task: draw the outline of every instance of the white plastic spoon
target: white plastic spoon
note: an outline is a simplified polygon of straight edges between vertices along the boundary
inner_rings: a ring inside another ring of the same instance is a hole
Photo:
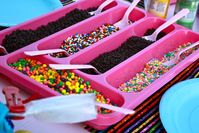
[[[92,15],[97,15],[101,13],[104,8],[105,7],[114,1],[115,0],[107,0],[101,4],[96,11],[89,12],[91,16]]]
[[[25,51],[24,54],[30,56],[36,56],[50,54],[62,52],[65,52],[68,56],[68,54],[65,50],[61,49],[48,49],[50,50],[46,50],[32,51]]]
[[[172,17],[167,21],[156,29],[152,35],[150,35],[142,37],[143,38],[147,40],[154,41],[156,41],[157,35],[163,30],[169,26],[174,23],[178,20],[185,16],[189,13],[189,9],[182,9],[181,11],[176,14],[176,15]]]
[[[121,18],[123,19],[118,22],[114,24],[114,26],[119,27],[121,29],[131,24],[131,22],[129,20],[129,16],[132,11],[136,6],[139,2],[141,0],[134,0],[133,2],[129,7],[125,13],[123,18]]]
[[[90,65],[86,65],[78,64],[80,65],[76,64],[72,65],[74,64],[70,65],[60,64],[49,64],[49,68],[50,67],[56,70],[66,70],[81,69],[93,69],[97,74],[101,74],[94,66]]]
[[[172,66],[176,64],[179,60],[181,55],[182,54],[186,51],[198,45],[199,45],[199,41],[196,42],[187,47],[183,49],[177,53],[176,54],[174,58],[170,60],[163,63],[161,64],[168,66]]]

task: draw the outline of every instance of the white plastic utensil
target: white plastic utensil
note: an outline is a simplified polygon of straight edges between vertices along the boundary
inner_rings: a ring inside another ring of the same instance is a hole
[[[150,35],[142,37],[143,38],[147,40],[154,41],[156,41],[157,35],[163,30],[169,26],[174,23],[178,20],[185,16],[189,13],[189,9],[182,9],[182,10],[168,20],[163,24],[156,29],[152,35]]]
[[[6,48],[0,45],[0,53],[3,52],[1,53],[8,54],[7,50],[5,49]]]
[[[107,0],[101,4],[96,11],[89,12],[91,16],[92,15],[97,15],[101,13],[104,8],[105,7],[114,1],[116,0]]]
[[[49,68],[50,67],[56,70],[66,70],[81,69],[93,69],[96,73],[101,74],[94,66],[90,65],[84,65],[80,64],[80,65],[75,64],[73,65],[74,64],[69,65],[61,64],[49,64]]]
[[[131,24],[131,22],[129,20],[129,16],[131,12],[136,6],[139,2],[141,0],[134,0],[133,2],[129,7],[125,13],[123,18],[118,22],[114,24],[114,26],[119,27],[121,29]]]
[[[164,62],[163,65],[169,66],[173,66],[174,65],[179,61],[181,54],[182,54],[186,51],[198,45],[199,45],[199,41],[196,42],[185,48],[180,51],[176,54],[174,58],[169,61]]]
[[[62,123],[73,123],[82,122],[94,119],[98,118],[97,117],[97,113],[96,106],[98,106],[118,112],[125,114],[133,114],[134,112],[135,111],[123,108],[105,104],[103,104],[95,102],[95,94],[78,94],[74,95],[62,96],[57,96],[33,101],[27,104],[26,107],[26,112],[23,114],[19,114],[11,113],[8,115],[13,116],[22,116],[24,117],[29,116],[33,116],[37,119],[45,122]]]
[[[29,56],[37,56],[41,55],[50,54],[62,52],[64,52],[68,55],[66,51],[62,49],[48,49],[50,50],[46,50],[32,51],[26,51],[23,53]]]

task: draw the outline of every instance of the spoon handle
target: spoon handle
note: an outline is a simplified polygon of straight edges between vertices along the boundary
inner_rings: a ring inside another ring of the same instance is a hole
[[[50,67],[57,70],[71,69],[93,69],[93,66],[89,65],[76,65],[78,64],[72,65],[58,64],[49,64]]]
[[[104,8],[105,7],[114,1],[115,0],[107,0],[101,4],[95,12],[94,10],[95,14],[95,15],[100,14]]]
[[[25,51],[24,54],[31,56],[35,56],[49,54],[63,52],[65,52],[65,50],[61,49],[49,49],[51,50],[46,50],[32,51]]]
[[[133,2],[129,7],[125,13],[124,16],[121,21],[125,23],[128,23],[129,17],[129,16],[132,11],[136,6],[139,2],[141,0],[134,0]]]
[[[81,69],[91,69],[95,70],[96,73],[101,74],[94,66],[90,65],[86,65],[86,64],[83,65],[79,64],[81,65],[77,64],[72,64],[66,65],[68,64],[49,64],[50,67],[56,70],[66,70]]]
[[[189,13],[189,9],[183,9],[174,16],[167,21],[163,24],[157,28],[153,34],[155,35],[156,34],[157,35],[163,30],[169,26],[174,23],[178,20],[185,16]]]

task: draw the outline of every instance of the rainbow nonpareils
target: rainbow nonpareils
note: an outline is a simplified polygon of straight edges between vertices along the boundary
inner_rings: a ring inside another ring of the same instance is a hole
[[[168,53],[164,55],[163,59],[160,61],[156,59],[153,59],[147,63],[146,64],[144,67],[143,71],[140,72],[136,74],[133,78],[126,82],[122,84],[117,88],[120,90],[126,92],[139,92],[146,88],[149,85],[161,76],[168,71],[174,66],[176,65],[176,64],[172,66],[166,66],[161,63],[163,63],[172,59],[176,56],[176,54],[184,48],[185,48],[191,45],[191,43],[188,43],[181,45],[175,50]],[[199,46],[193,48],[188,50],[181,55],[181,59],[179,61],[183,60],[184,59],[199,48]]]
[[[119,28],[111,24],[105,24],[99,27],[95,30],[89,33],[83,34],[76,34],[65,39],[61,45],[60,48],[65,50],[67,54],[66,56],[64,53],[53,54],[53,56],[58,57],[62,57],[69,56],[93,44],[106,37],[111,35],[113,33],[119,30]]]

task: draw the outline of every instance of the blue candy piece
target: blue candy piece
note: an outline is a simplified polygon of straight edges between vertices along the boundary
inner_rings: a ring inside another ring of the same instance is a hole
[[[13,125],[11,121],[7,118],[7,115],[9,111],[8,109],[4,104],[0,103],[0,133],[13,133]]]

